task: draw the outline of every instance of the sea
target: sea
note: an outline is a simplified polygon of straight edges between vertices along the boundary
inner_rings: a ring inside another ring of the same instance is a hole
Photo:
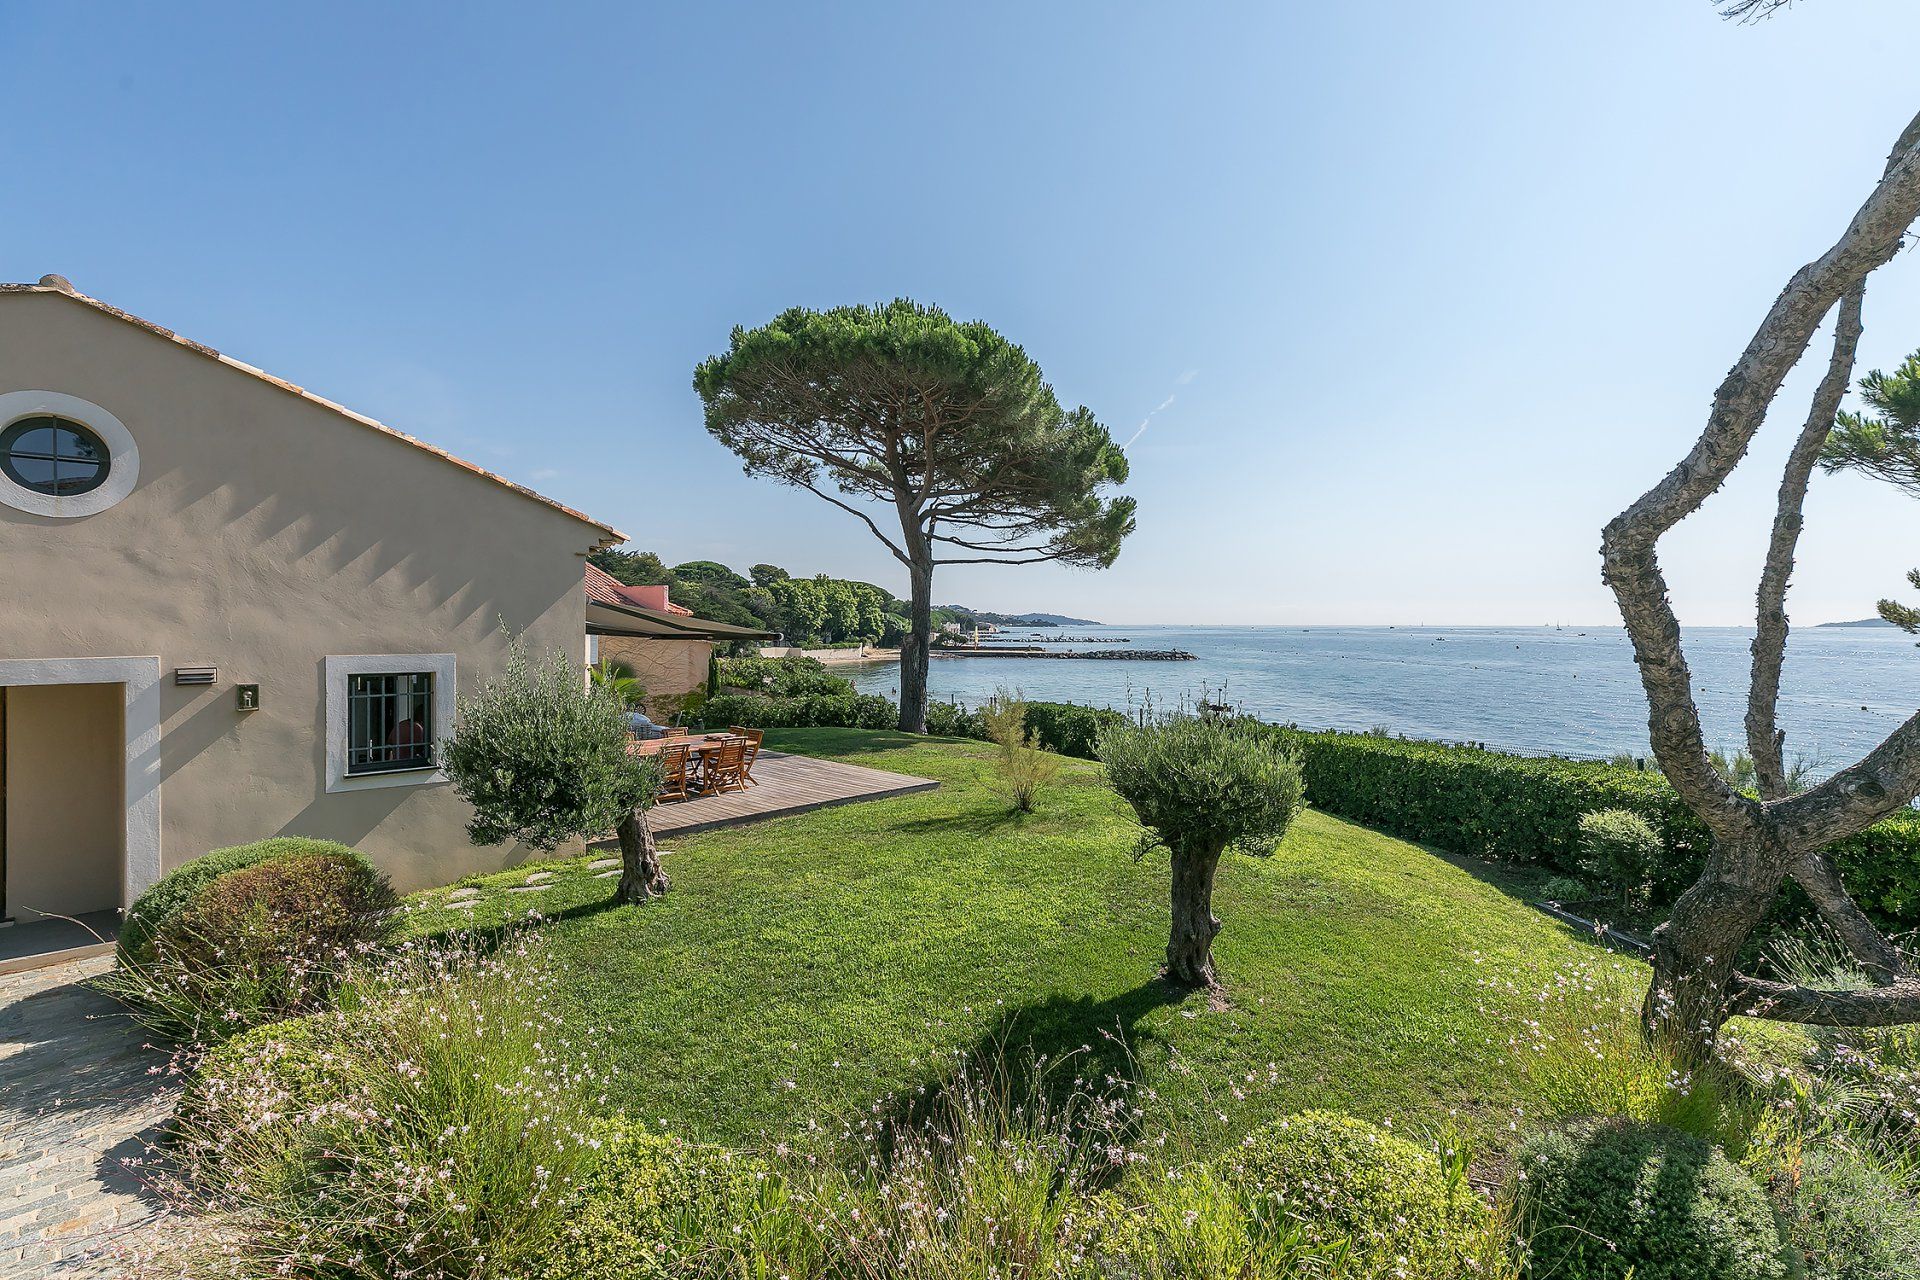
[[[1526,628],[1066,626],[1056,629],[1000,633],[1001,644],[1068,637],[1083,643],[1044,645],[1049,649],[1183,650],[1196,656],[1191,662],[934,656],[929,677],[931,697],[977,706],[1003,687],[1028,697],[1118,708],[1224,702],[1264,720],[1320,729],[1375,730],[1528,754],[1594,758],[1648,752],[1646,706],[1628,639],[1618,627],[1539,626]],[[1801,759],[1817,777],[1851,764],[1920,707],[1920,652],[1911,636],[1892,627],[1804,627],[1791,633],[1779,708],[1789,759]],[[1742,746],[1751,629],[1697,627],[1684,636],[1708,744],[1733,750]],[[839,668],[862,691],[898,698],[898,663]]]

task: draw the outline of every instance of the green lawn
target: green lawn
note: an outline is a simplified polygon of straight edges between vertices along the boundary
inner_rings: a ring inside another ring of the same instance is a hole
[[[1165,1122],[1200,1151],[1233,1141],[1260,1118],[1321,1105],[1400,1124],[1429,1123],[1456,1107],[1492,1136],[1528,1101],[1497,1050],[1547,972],[1596,953],[1499,888],[1494,872],[1458,866],[1417,847],[1315,812],[1306,813],[1271,860],[1231,855],[1222,865],[1215,906],[1226,927],[1215,946],[1227,999],[1179,995],[1154,978],[1167,931],[1165,854],[1132,857],[1137,831],[1092,764],[1070,760],[1036,815],[1013,817],[991,789],[988,747],[859,730],[805,730],[769,734],[769,746],[941,779],[941,790],[671,841],[672,894],[648,907],[609,908],[612,878],[595,878],[583,862],[543,864],[554,875],[538,893],[508,893],[533,867],[472,881],[485,895],[471,912],[446,907],[447,890],[419,896],[411,926],[420,932],[545,912],[582,1017],[605,1034],[619,1072],[621,1106],[689,1137],[741,1143],[804,1138],[810,1122],[829,1135],[873,1106],[938,1080],[956,1056],[999,1045],[1060,1055],[1090,1045],[1100,1069],[1131,1074],[1146,1090],[1149,1125]],[[1642,980],[1627,961],[1613,962],[1622,984]],[[1127,1056],[1103,1042],[1103,1031],[1125,1038]]]

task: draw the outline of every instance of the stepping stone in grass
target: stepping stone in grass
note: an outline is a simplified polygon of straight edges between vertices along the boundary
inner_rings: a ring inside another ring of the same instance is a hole
[[[617,878],[621,873],[620,868],[616,868],[596,873],[593,878],[598,879]]]
[[[525,883],[529,885],[537,884],[552,879],[554,874],[549,871],[535,871],[526,877]]]
[[[545,891],[546,886],[542,885],[527,885],[525,886],[509,886],[506,892],[518,894],[540,893]]]
[[[470,886],[453,889],[448,896],[450,902],[460,902],[478,899],[482,895],[480,890]]]
[[[610,867],[618,867],[621,859],[610,857],[592,860],[587,865],[587,869],[593,871],[603,870]]]

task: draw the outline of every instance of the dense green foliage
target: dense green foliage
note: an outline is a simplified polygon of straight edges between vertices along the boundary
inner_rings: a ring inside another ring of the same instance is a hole
[[[548,851],[567,840],[610,833],[634,809],[649,804],[658,784],[657,762],[628,754],[627,708],[616,686],[594,681],[583,688],[579,670],[567,655],[556,653],[542,665],[533,667],[519,641],[513,642],[503,674],[474,697],[461,699],[455,732],[444,748],[445,767],[459,793],[474,809],[467,831],[476,844],[489,845],[514,840]]]
[[[1529,1275],[1546,1280],[1683,1280],[1780,1280],[1788,1274],[1779,1232],[1765,1195],[1723,1152],[1703,1139],[1658,1125],[1606,1121],[1546,1132],[1531,1137],[1518,1152],[1521,1225],[1532,1253]]]
[[[766,658],[761,657],[737,657],[720,660],[719,666],[721,687],[746,690],[767,696],[779,698],[817,695],[846,696],[854,693],[852,682],[834,674],[820,660],[804,657]]]
[[[1230,847],[1257,854],[1271,853],[1305,803],[1298,756],[1249,723],[1212,717],[1177,715],[1157,720],[1111,725],[1100,733],[1095,747],[1110,786],[1130,805],[1155,842],[1179,852],[1216,854]]]
[[[615,1103],[692,1140],[745,1144],[813,1135],[823,1144],[881,1100],[919,1089],[956,1055],[993,1045],[1086,1057],[1086,1071],[1137,1078],[1148,1117],[1210,1154],[1274,1115],[1324,1106],[1406,1126],[1438,1122],[1453,1108],[1489,1141],[1505,1140],[1515,1107],[1535,1115],[1540,1102],[1487,1027],[1537,1016],[1530,985],[1587,952],[1552,922],[1497,888],[1499,868],[1460,869],[1413,846],[1308,810],[1272,858],[1241,860],[1215,890],[1216,911],[1232,924],[1214,948],[1241,997],[1222,1008],[1150,978],[1150,959],[1167,941],[1166,863],[1129,857],[1140,831],[1092,764],[1067,760],[1039,812],[1014,816],[992,786],[992,747],[885,732],[803,728],[769,733],[765,746],[940,780],[938,790],[670,840],[675,891],[643,910],[620,907],[583,858],[541,864],[552,876],[528,894],[524,869],[478,878],[475,905],[456,909],[443,891],[415,896],[408,926],[422,932],[494,927],[537,910],[557,921],[547,929],[580,1026],[594,1026],[612,1055]],[[1645,978],[1627,960],[1599,956],[1590,983],[1632,1004]],[[1240,1080],[1250,1071],[1263,1083],[1232,1092],[1206,1081]],[[1508,975],[1515,990],[1485,988],[1492,973]]]
[[[221,875],[275,859],[311,853],[353,853],[346,846],[330,841],[299,837],[280,837],[219,849],[191,860],[169,872],[144,891],[127,912],[117,943],[117,959],[122,966],[152,960],[151,941],[156,930],[174,915],[187,907],[205,885]]]
[[[1600,885],[1629,905],[1644,906],[1651,892],[1653,870],[1659,863],[1663,850],[1659,835],[1643,817],[1628,810],[1608,809],[1582,815],[1579,820],[1579,868]]]
[[[1351,1275],[1430,1275],[1455,1274],[1462,1248],[1476,1248],[1484,1242],[1489,1212],[1457,1170],[1451,1177],[1435,1153],[1382,1128],[1341,1113],[1314,1110],[1272,1122],[1247,1135],[1241,1147],[1221,1157],[1220,1168],[1238,1188],[1272,1204],[1279,1216],[1293,1215],[1302,1222],[1310,1244],[1350,1246],[1355,1258]]]

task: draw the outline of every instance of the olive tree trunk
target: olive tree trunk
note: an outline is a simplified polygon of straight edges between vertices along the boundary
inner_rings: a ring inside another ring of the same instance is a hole
[[[1212,891],[1221,850],[1201,851],[1171,850],[1171,928],[1167,954],[1166,972],[1168,979],[1191,986],[1212,988],[1218,984],[1210,947],[1222,926],[1211,910]]]
[[[670,882],[662,867],[645,806],[632,808],[617,826],[617,833],[622,853],[622,871],[616,893],[617,899],[624,903],[642,903],[653,897],[664,895],[670,887]]]

